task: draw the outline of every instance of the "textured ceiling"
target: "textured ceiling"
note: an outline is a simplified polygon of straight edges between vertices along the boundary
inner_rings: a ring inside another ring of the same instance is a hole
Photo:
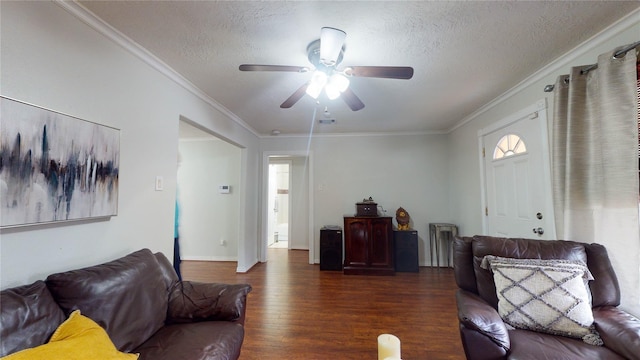
[[[469,2],[447,1],[97,1],[79,1],[83,6],[156,56],[246,123],[258,133],[266,135],[276,128],[283,134],[308,134],[313,126],[313,133],[431,132],[446,131],[485,104],[499,96],[548,63],[569,51],[640,6],[638,1],[477,1]],[[352,112],[341,99],[331,101],[321,97],[319,105],[307,95],[290,109],[282,109],[278,106],[310,78],[310,73],[256,72],[240,72],[237,67],[242,63],[310,66],[306,57],[306,45],[319,38],[322,26],[338,27],[347,33],[345,55],[340,67],[358,65],[411,66],[416,70],[411,80],[351,78],[351,88],[365,104],[365,109]],[[320,115],[326,107],[336,120],[336,125],[320,125],[312,121],[315,109]]]

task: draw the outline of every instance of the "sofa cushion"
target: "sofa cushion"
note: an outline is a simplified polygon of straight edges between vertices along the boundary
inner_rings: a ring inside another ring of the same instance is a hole
[[[65,314],[55,302],[44,282],[40,280],[31,284],[4,290],[0,292],[0,357],[17,351],[37,346],[47,342],[54,331],[65,319]]]
[[[508,358],[516,360],[527,359],[589,359],[623,360],[626,359],[610,349],[602,346],[594,346],[577,339],[524,330],[512,330],[508,332],[511,340],[511,346]]]
[[[29,349],[23,350],[3,358],[3,360],[46,360],[57,359],[74,360],[97,359],[122,360],[134,360],[139,357],[135,354],[127,354],[119,352],[109,338],[104,329],[90,319],[82,315],[79,310],[75,310],[55,331],[48,343]]]
[[[163,326],[168,308],[168,298],[165,279],[156,258],[150,250],[143,249],[116,260],[103,264],[72,271],[50,275],[46,280],[47,286],[62,309],[67,313],[78,310],[95,321],[104,328],[119,350],[128,352],[140,345]]]
[[[487,269],[481,268],[481,262],[486,255],[492,255],[509,258],[534,259],[532,258],[545,259],[553,259],[576,260],[587,263],[587,256],[583,244],[575,242],[558,240],[531,241],[531,239],[511,238],[502,238],[476,235],[472,244],[474,270],[476,277],[478,293],[484,300],[497,309],[498,300],[492,273]]]
[[[594,281],[590,282],[590,287],[592,295],[592,307],[607,306],[618,306],[620,303],[620,287],[615,272],[608,256],[606,248],[602,244],[593,243],[591,244],[584,244],[588,259],[587,264],[594,277]]]
[[[235,359],[239,357],[244,335],[244,327],[238,323],[222,321],[208,321],[186,324],[175,324],[166,326],[156,333],[150,339],[134,351],[140,354],[139,360],[165,360],[188,359]]]
[[[604,342],[604,345],[629,359],[640,360],[640,321],[632,315],[616,307],[610,306],[593,308],[594,322],[599,333]]]
[[[473,266],[472,237],[461,237],[455,236],[453,244],[454,273],[456,282],[459,288],[460,288],[473,293],[478,293],[476,279]]]
[[[489,255],[485,257],[482,263],[483,268],[490,267],[493,273],[498,299],[498,311],[503,320],[513,327],[582,339],[592,345],[602,345],[602,341],[595,333],[592,326],[594,321],[589,296],[587,281],[593,279],[585,263],[578,261],[503,258]]]
[[[163,253],[158,252],[153,255],[155,256],[163,275],[165,282],[167,293],[169,293],[176,283],[180,281],[172,264]]]
[[[510,348],[510,341],[507,326],[502,320],[497,311],[484,301],[476,294],[459,288],[456,293],[456,302],[458,310],[458,317],[462,337],[469,336],[466,340],[473,342],[483,342],[488,339],[494,344],[499,346],[501,349],[498,354],[494,354],[497,358],[504,355]],[[473,331],[464,331],[464,329],[469,329]],[[464,351],[468,351],[467,346]],[[475,335],[483,335],[479,337]]]
[[[225,284],[203,283],[184,281],[175,284],[169,296],[169,307],[167,321],[171,323],[180,323],[213,320],[232,321],[239,320],[243,313],[245,303],[247,294],[251,291],[251,286],[246,284]]]

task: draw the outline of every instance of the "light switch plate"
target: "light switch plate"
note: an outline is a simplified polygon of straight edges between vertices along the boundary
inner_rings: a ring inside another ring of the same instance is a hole
[[[156,176],[155,183],[155,190],[158,191],[162,191],[163,189],[164,184],[163,177],[161,176]]]

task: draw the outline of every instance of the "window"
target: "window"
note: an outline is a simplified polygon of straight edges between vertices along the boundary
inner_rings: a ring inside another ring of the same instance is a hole
[[[494,150],[493,157],[494,160],[500,159],[518,154],[526,153],[526,146],[524,142],[518,135],[513,134],[509,134],[502,137],[498,142]]]

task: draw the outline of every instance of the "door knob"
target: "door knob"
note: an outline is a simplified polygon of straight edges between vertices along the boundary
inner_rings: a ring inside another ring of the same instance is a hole
[[[544,229],[540,227],[536,228],[533,228],[533,233],[540,235],[542,235],[544,233]]]

